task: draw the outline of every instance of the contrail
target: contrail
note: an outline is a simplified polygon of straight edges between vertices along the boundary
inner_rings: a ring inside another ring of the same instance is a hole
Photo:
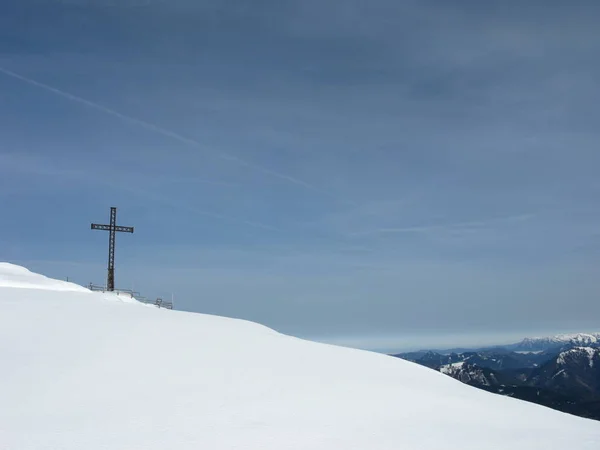
[[[0,66],[0,72],[11,77],[25,82],[73,101],[87,106],[113,116],[127,122],[135,124],[144,128],[174,139],[188,145],[196,147],[217,157],[257,171],[319,193],[338,200],[334,195],[297,178],[281,173],[247,161],[233,155],[210,149],[196,140],[191,139],[172,131],[145,121],[119,112],[86,99],[51,86],[40,82],[4,68]]]

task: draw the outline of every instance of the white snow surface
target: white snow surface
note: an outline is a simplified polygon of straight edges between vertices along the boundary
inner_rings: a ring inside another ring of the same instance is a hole
[[[178,450],[199,449],[222,450],[424,450],[455,449],[467,450],[600,449],[600,424],[521,401],[483,392],[429,369],[391,356],[310,342],[286,336],[258,324],[240,320],[146,307],[142,304],[111,301],[111,297],[36,275],[8,264],[0,265],[0,427],[0,450]]]
[[[49,291],[76,292],[90,294],[94,294],[96,298],[100,297],[105,300],[121,302],[143,304],[129,294],[120,292],[102,292],[104,293],[93,292],[86,288],[76,284],[64,281],[54,279],[38,274],[34,273],[23,267],[4,262],[0,262],[0,288],[39,289]],[[154,305],[144,304],[144,306],[154,307]]]
[[[62,291],[91,292],[87,289],[75,284],[46,277],[42,275],[34,273],[23,267],[4,262],[0,262],[0,288],[5,287],[38,289]]]

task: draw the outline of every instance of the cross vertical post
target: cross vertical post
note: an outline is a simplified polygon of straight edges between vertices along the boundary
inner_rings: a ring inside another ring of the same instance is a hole
[[[116,207],[111,207],[110,218],[109,245],[108,268],[107,289],[110,291],[114,291],[114,259],[115,255],[116,219]]]
[[[109,231],[109,248],[108,265],[107,288],[108,291],[114,291],[115,287],[114,267],[115,255],[115,250],[116,232],[124,232],[131,233],[135,232],[133,227],[116,226],[116,217],[117,207],[111,207],[110,216],[110,224],[108,225],[97,224],[91,223],[91,230],[98,230]]]

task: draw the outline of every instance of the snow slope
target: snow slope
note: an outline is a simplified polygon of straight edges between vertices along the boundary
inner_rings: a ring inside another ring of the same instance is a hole
[[[58,291],[90,292],[87,289],[75,284],[49,278],[39,274],[32,273],[26,268],[7,263],[0,262],[0,288],[5,287],[21,288],[40,289]]]
[[[530,450],[535,448],[593,450],[600,448],[600,424],[564,414],[546,408],[474,389],[435,371],[393,357],[305,341],[283,335],[258,324],[226,318],[145,307],[138,303],[109,302],[105,296],[49,280],[10,265],[1,265],[0,300],[0,449],[5,450],[181,450],[185,449],[304,450],[426,450],[451,449]]]

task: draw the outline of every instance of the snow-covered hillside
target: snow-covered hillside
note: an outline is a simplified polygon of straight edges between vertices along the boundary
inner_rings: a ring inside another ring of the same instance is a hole
[[[32,273],[26,268],[7,263],[0,262],[0,287],[24,288],[60,291],[90,292],[88,290],[75,284],[49,278],[39,274]]]
[[[595,422],[563,414],[546,408],[474,389],[435,371],[393,357],[310,342],[285,336],[258,324],[226,318],[152,308],[135,302],[114,302],[109,294],[95,294],[71,284],[50,280],[3,263],[0,268],[0,450],[60,449],[65,450],[179,450],[183,449],[306,450],[391,450],[486,449],[503,450],[560,449],[597,450],[600,446],[600,426]]]

